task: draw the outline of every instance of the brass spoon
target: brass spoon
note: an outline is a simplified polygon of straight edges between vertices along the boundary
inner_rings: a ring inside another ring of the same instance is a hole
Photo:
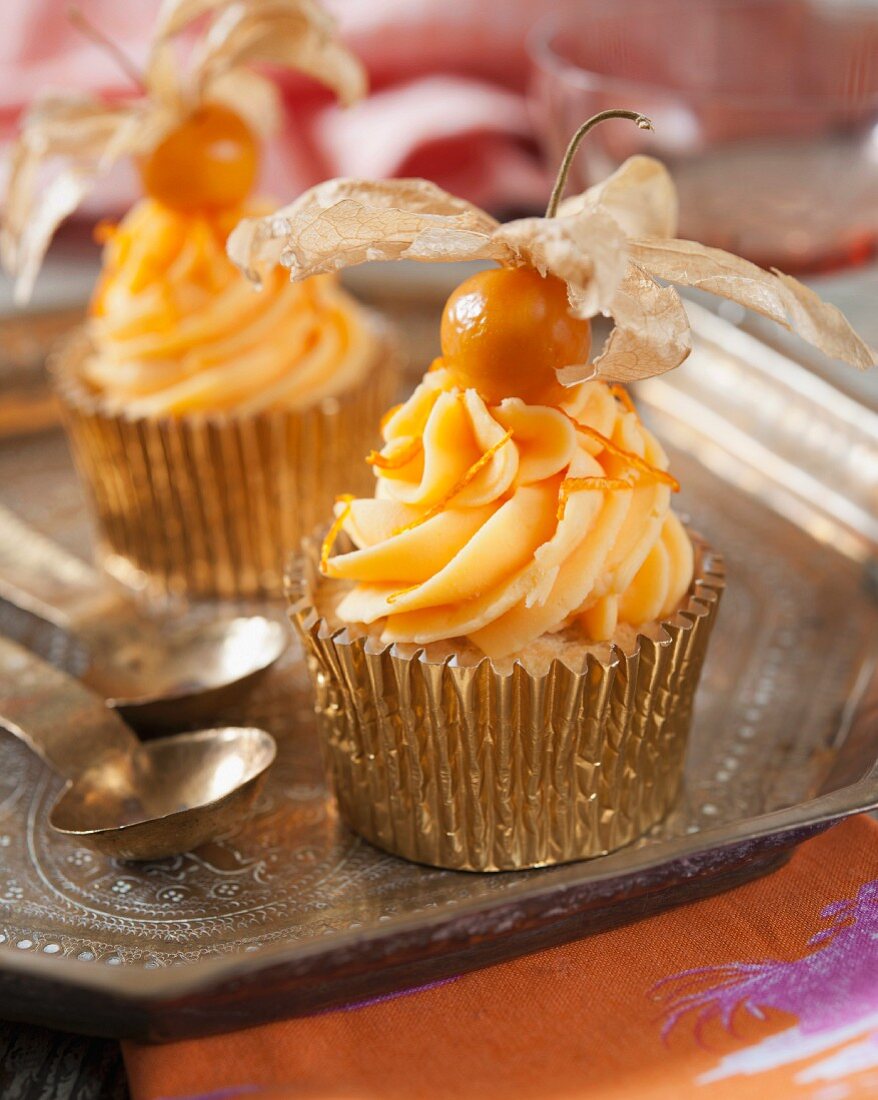
[[[89,666],[80,677],[121,713],[130,724],[141,731],[173,729],[198,723],[243,696],[284,651],[289,635],[282,624],[262,616],[220,617],[198,627],[144,617],[122,591],[94,570],[0,506],[0,598],[80,639],[89,654]]]
[[[273,737],[261,729],[231,727],[196,731],[141,743],[124,721],[96,694],[10,640],[0,637],[0,724],[27,744],[68,781],[49,813],[51,829],[82,841],[113,857],[132,860],[154,859],[188,851],[236,827],[251,810],[265,775],[277,752]]]

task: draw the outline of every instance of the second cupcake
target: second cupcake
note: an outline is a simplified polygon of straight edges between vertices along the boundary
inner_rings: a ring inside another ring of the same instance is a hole
[[[280,4],[264,11],[229,3],[216,8],[193,51],[194,66],[184,74],[172,46],[191,20],[166,4],[143,78],[148,95],[123,105],[55,99],[37,104],[23,125],[5,220],[5,261],[23,285],[35,274],[35,243],[31,227],[45,197],[35,189],[36,167],[55,153],[72,156],[69,173],[126,152],[136,158],[146,195],[117,226],[99,227],[105,243],[103,269],[86,326],[54,358],[52,366],[75,458],[98,522],[99,548],[105,568],[127,583],[157,593],[234,597],[280,593],[284,553],[323,515],[373,439],[374,422],[393,394],[399,352],[390,329],[346,294],[331,275],[294,287],[278,272],[255,294],[224,254],[226,237],[239,218],[268,210],[250,195],[258,172],[260,143],[251,117],[276,97],[271,84],[242,66],[262,60],[310,56],[309,69],[349,103],[363,92],[365,78],[358,62],[336,40],[330,19],[316,5]]]

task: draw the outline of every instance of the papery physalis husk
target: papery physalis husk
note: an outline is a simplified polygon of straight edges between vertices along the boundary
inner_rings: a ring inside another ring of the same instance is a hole
[[[319,184],[270,217],[243,219],[229,237],[228,252],[233,260],[255,284],[279,263],[290,269],[292,278],[298,280],[375,260],[412,259],[426,261],[490,258],[502,263],[512,258],[508,250],[492,242],[500,224],[488,214],[423,179],[401,179],[375,182],[338,179]]]
[[[629,239],[628,251],[632,261],[662,280],[698,289],[736,302],[798,333],[801,337],[833,358],[842,359],[862,369],[875,365],[874,351],[863,344],[839,310],[821,300],[816,293],[795,279],[774,269],[768,272],[735,255],[690,240]]]
[[[627,383],[666,372],[681,364],[688,356],[692,347],[689,320],[679,295],[673,287],[661,287],[643,268],[629,262],[614,295],[609,312],[614,318],[615,324],[601,353],[589,365],[571,364],[556,372],[561,385],[575,385],[586,377],[599,378],[609,381]]]
[[[630,158],[606,179],[579,195],[571,197],[561,202],[558,212],[563,217],[575,216],[589,210],[602,209],[615,220],[628,237],[674,237],[677,231],[678,205],[676,190],[670,175],[663,164],[652,157],[637,155]]]
[[[286,67],[305,73],[330,87],[343,105],[349,105],[363,96],[366,86],[364,70],[359,62],[336,38],[334,19],[314,0],[217,0],[195,3],[190,0],[167,0],[159,16],[159,29],[162,36],[176,35],[199,15],[207,11],[214,15],[214,21],[193,49],[192,75],[203,96],[214,81],[232,69],[259,63]]]
[[[229,256],[256,284],[278,263],[288,268],[294,281],[369,261],[407,259],[429,262],[486,259],[507,266],[530,266],[565,280],[572,314],[585,318],[601,313],[616,321],[604,350],[590,364],[570,364],[557,373],[565,387],[592,378],[626,383],[664,373],[683,363],[691,350],[691,331],[683,303],[673,286],[663,286],[657,280],[699,288],[752,308],[794,332],[829,355],[864,369],[878,362],[875,352],[858,337],[839,310],[787,275],[763,270],[737,256],[676,238],[677,194],[666,168],[651,157],[634,156],[600,184],[560,205],[557,217],[520,219],[502,225],[483,211],[424,180],[410,179],[377,182],[340,179],[318,185],[272,216],[242,220],[228,239]]]
[[[366,83],[363,65],[337,39],[333,18],[313,0],[165,0],[159,13],[143,76],[143,95],[112,103],[86,96],[53,94],[39,98],[24,117],[20,134],[11,151],[9,180],[0,230],[0,260],[15,280],[16,301],[27,301],[50,239],[60,222],[77,207],[98,181],[119,159],[147,154],[201,102],[221,102],[235,109],[257,133],[264,133],[280,116],[278,91],[272,81],[249,68],[252,64],[271,64],[296,69],[327,85],[345,105],[364,95]],[[200,18],[207,17],[207,24],[192,43],[187,64],[182,67],[174,39]]]
[[[45,95],[34,102],[24,117],[20,136],[12,147],[7,192],[0,227],[0,259],[6,271],[15,278],[15,298],[20,303],[28,299],[47,248],[58,225],[79,206],[96,181],[118,158],[147,151],[162,138],[168,122],[165,111],[150,108],[145,101],[113,106],[92,97]],[[43,178],[42,167],[53,160],[61,167],[47,179]]]

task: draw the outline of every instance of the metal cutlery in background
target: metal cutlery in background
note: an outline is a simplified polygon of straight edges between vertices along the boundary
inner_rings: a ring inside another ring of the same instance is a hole
[[[130,860],[155,859],[187,851],[233,829],[249,814],[266,771],[275,759],[276,745],[271,735],[261,729],[230,727],[193,731],[142,743],[118,715],[108,708],[101,697],[15,643],[0,637],[0,725],[19,737],[68,782],[50,809],[49,826],[113,856]]]
[[[179,728],[196,723],[243,697],[261,675],[279,658],[289,641],[286,625],[260,615],[240,616],[222,615],[196,625],[169,617],[156,618],[143,614],[119,586],[17,518],[12,512],[0,506],[0,598],[77,638],[88,654],[88,664],[80,678],[142,732]]]

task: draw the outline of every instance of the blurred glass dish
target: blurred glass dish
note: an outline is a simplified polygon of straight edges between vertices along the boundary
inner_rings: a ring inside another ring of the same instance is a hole
[[[765,266],[777,265],[787,271],[814,271],[867,262],[875,254],[878,237],[878,4],[837,0],[598,0],[562,9],[537,26],[531,35],[532,94],[537,124],[549,154],[557,163],[572,132],[581,121],[606,108],[623,107],[646,113],[654,122],[655,134],[624,124],[603,126],[588,137],[572,171],[571,191],[603,178],[633,152],[648,152],[664,160],[672,172],[680,192],[680,235],[730,250]]]

